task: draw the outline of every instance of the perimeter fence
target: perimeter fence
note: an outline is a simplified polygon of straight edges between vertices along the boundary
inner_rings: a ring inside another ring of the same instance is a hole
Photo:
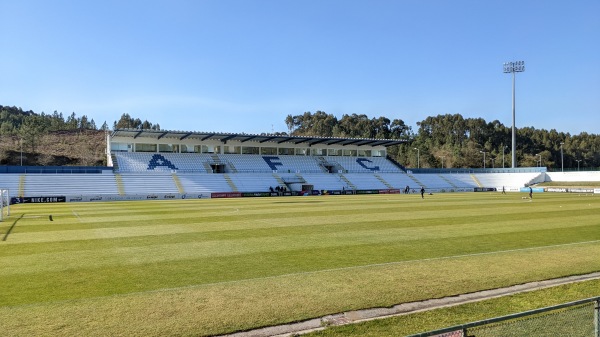
[[[587,299],[510,315],[479,321],[442,329],[416,334],[408,337],[425,337],[429,336],[436,337],[540,337],[557,336],[580,337],[600,337],[600,296]]]

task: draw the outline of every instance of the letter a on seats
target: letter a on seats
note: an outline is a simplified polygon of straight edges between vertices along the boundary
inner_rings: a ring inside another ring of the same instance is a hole
[[[153,170],[157,167],[166,167],[175,170],[179,169],[163,156],[159,154],[155,154],[151,159],[148,166],[147,170]]]

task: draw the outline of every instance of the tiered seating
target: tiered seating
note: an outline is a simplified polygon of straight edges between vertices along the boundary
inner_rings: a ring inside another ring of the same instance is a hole
[[[124,191],[126,195],[133,194],[147,194],[166,193],[170,194],[175,193],[180,193],[171,174],[157,174],[135,173],[125,173],[121,175],[123,184]]]
[[[220,160],[226,163],[230,163],[234,172],[241,173],[267,173],[275,171],[283,173],[303,172],[310,173],[317,173],[324,172],[324,169],[320,166],[318,162],[314,157],[306,156],[282,155],[255,155],[233,154],[222,154],[218,155]]]
[[[283,165],[278,167],[278,172],[283,172],[314,173],[325,173],[326,171],[315,157],[307,156],[281,155],[280,156],[276,156]]]
[[[442,188],[449,188],[454,187],[451,183],[443,179],[440,175],[436,174],[414,174],[413,176],[423,185],[428,188],[433,188],[437,189]]]
[[[27,174],[25,177],[24,192],[24,196],[70,196],[79,195],[118,194],[118,190],[115,178],[113,174]]]
[[[223,174],[187,174],[177,174],[181,185],[185,192],[186,193],[200,193],[223,192],[231,192],[233,191],[231,187],[227,182]]]
[[[135,153],[125,152],[114,153],[118,163],[119,172],[169,172],[173,171],[196,172],[207,172],[203,164],[207,162],[211,163],[213,158],[208,154],[186,153],[145,153],[139,152]]]
[[[379,173],[378,175],[395,188],[403,190],[407,185],[411,188],[415,188],[420,185],[416,182],[411,177],[404,173]]]
[[[205,173],[206,171],[204,164],[205,162],[212,163],[213,161],[209,154],[183,153],[168,153],[163,155],[177,167],[178,172],[200,172]]]
[[[0,188],[5,189],[9,189],[9,193],[11,197],[18,196],[20,181],[21,174],[7,173],[3,173],[1,174],[0,175]]]
[[[445,174],[444,177],[451,181],[453,184],[460,188],[471,188],[478,187],[477,183],[476,183],[471,174],[467,173],[457,173],[453,174]]]
[[[229,176],[231,180],[236,187],[238,191],[243,192],[265,192],[269,191],[269,186],[274,188],[279,185],[277,179],[271,174],[264,174],[258,173],[254,174],[250,173],[241,173],[239,174],[230,174]]]
[[[333,164],[336,163],[349,173],[369,173],[386,172],[390,173],[392,172],[399,173],[403,171],[385,158],[381,157],[348,157],[328,156],[324,157],[328,162]]]
[[[300,175],[305,179],[306,183],[312,185],[315,190],[332,190],[351,189],[342,179],[338,174],[330,174],[308,173]]]
[[[527,173],[505,173],[491,174],[479,173],[475,175],[483,187],[495,187],[499,189],[503,186],[510,187],[522,187],[530,183],[537,177],[545,173],[535,172]]]
[[[343,175],[358,189],[387,189],[390,188],[386,185],[373,174],[355,173],[348,173]]]
[[[116,152],[114,154],[117,161],[120,172],[146,172],[148,168],[148,164],[152,157],[152,153],[134,153]]]
[[[221,161],[225,163],[230,165],[234,170],[234,172],[243,173],[269,173],[273,171],[265,161],[261,155],[237,154],[219,154],[218,156]]]
[[[462,188],[473,188],[478,186],[474,179],[473,179],[471,174],[465,173],[456,173],[454,174],[442,174],[443,178],[444,178],[450,182],[453,187]]]
[[[120,172],[195,172],[202,173],[206,172],[206,163],[213,163],[213,155],[190,153],[172,153],[114,152]],[[317,157],[288,155],[259,155],[237,154],[216,154],[220,161],[227,166],[225,171],[235,173],[271,173],[275,171],[281,173],[326,173],[325,169]],[[340,165],[347,173],[403,172],[386,158],[376,157],[363,158],[351,157],[334,157],[323,157],[328,163]]]

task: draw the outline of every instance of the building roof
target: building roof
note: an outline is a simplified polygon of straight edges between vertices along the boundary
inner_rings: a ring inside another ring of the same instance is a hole
[[[326,137],[292,136],[265,134],[257,135],[253,134],[237,133],[201,132],[174,131],[162,130],[122,129],[121,129],[116,129],[111,133],[111,137],[129,137],[134,139],[141,138],[150,138],[155,140],[164,139],[172,139],[182,141],[187,139],[200,141],[215,140],[225,143],[230,140],[238,141],[243,143],[250,141],[261,143],[273,143],[280,144],[284,143],[291,144],[302,144],[311,146],[318,144],[347,146],[345,145],[366,146],[390,146],[406,143],[402,140],[384,139],[356,138]]]

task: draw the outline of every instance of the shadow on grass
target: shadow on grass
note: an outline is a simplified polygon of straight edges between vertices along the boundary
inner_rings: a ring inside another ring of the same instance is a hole
[[[15,220],[6,233],[3,238],[2,241],[6,241],[8,237],[19,220],[23,218],[25,214],[21,214],[21,216]]]

